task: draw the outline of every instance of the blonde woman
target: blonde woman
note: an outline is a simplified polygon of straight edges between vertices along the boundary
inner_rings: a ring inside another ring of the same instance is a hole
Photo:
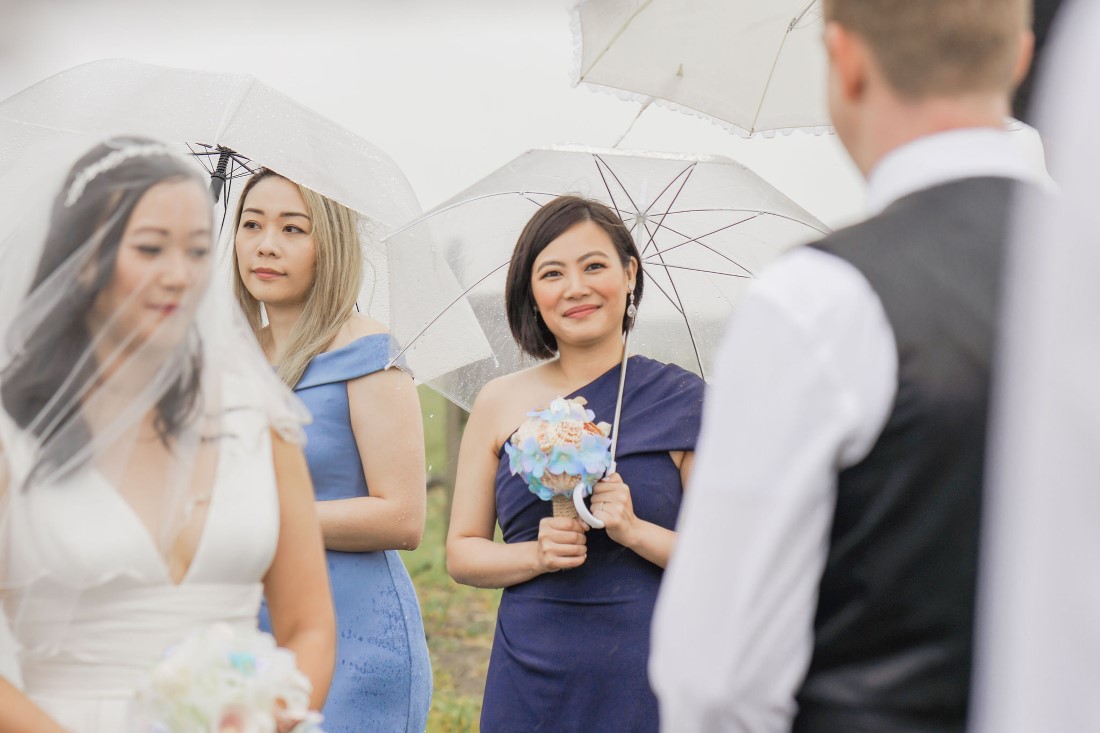
[[[316,491],[338,622],[337,669],[324,711],[328,733],[424,731],[431,692],[431,671],[420,612],[413,586],[396,550],[416,548],[422,536],[425,511],[423,435],[417,395],[411,378],[396,369],[387,369],[389,337],[382,324],[354,312],[361,279],[361,254],[354,212],[269,170],[255,174],[243,189],[236,213],[234,291],[265,353],[283,381],[291,386],[311,411],[314,422],[307,427],[306,455]],[[262,610],[261,625],[269,623]]]

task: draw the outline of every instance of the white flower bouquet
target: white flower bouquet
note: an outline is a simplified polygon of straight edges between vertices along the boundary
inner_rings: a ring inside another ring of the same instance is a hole
[[[272,636],[258,630],[238,631],[226,624],[217,624],[195,631],[180,643],[170,648],[152,670],[148,682],[138,693],[131,718],[131,733],[276,733],[277,727],[276,712],[282,718],[298,721],[293,733],[320,733],[320,715],[309,711],[310,681],[298,670],[293,652],[277,646]]]

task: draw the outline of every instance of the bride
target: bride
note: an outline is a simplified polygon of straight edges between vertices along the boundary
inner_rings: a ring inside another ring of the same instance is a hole
[[[45,233],[33,230],[36,210],[25,208],[0,223],[12,232],[0,241],[0,602],[0,733],[55,731],[114,733],[127,730],[131,699],[165,649],[196,627],[221,622],[251,630],[263,593],[267,597],[277,643],[295,652],[299,668],[312,682],[311,708],[321,708],[334,666],[334,620],[309,475],[300,448],[305,411],[271,372],[225,290],[209,285],[212,256],[212,212],[206,187],[195,164],[150,139],[115,138],[88,151],[68,172],[53,203]],[[9,171],[0,174],[0,195],[18,190]],[[284,731],[296,721],[279,720]]]

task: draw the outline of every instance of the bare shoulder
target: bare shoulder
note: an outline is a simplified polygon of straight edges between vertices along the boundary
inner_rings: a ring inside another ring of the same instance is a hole
[[[538,371],[541,365],[507,374],[493,379],[484,385],[478,394],[474,404],[475,411],[480,406],[497,409],[504,405],[515,401],[519,397],[537,387],[540,381]]]
[[[498,448],[522,422],[528,412],[549,403],[554,398],[553,389],[546,377],[545,365],[538,365],[530,368],[496,378],[487,383],[480,391],[471,411],[471,420],[484,428],[493,438],[494,447]]]
[[[353,313],[341,327],[333,341],[330,350],[334,350],[347,345],[363,337],[385,333],[389,332],[385,325],[378,321],[360,313]]]

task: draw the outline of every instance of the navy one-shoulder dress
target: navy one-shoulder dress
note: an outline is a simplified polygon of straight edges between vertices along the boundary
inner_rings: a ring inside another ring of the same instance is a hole
[[[421,615],[414,587],[397,551],[348,553],[328,550],[326,554],[337,619],[337,658],[334,677],[323,713],[326,733],[424,732],[432,689],[432,675]],[[389,334],[377,334],[358,339],[345,347],[317,355],[310,363],[294,391],[312,413],[313,422],[305,428],[307,439],[305,453],[318,501],[369,496],[358,448],[352,431],[346,382],[383,369],[388,362]],[[261,629],[271,630],[266,604],[260,614]]]
[[[604,530],[589,530],[587,537],[587,559],[580,568],[546,574],[503,590],[488,673],[481,723],[482,733],[658,731],[657,702],[647,678],[651,618],[663,570],[610,539]],[[636,355],[629,360],[618,447],[618,471],[630,489],[636,516],[673,530],[682,499],[681,477],[668,451],[694,450],[700,426],[704,384],[699,377],[680,368]],[[510,475],[508,459],[502,458],[496,477],[496,508],[505,543],[537,540],[539,520],[552,514],[551,503],[538,499],[518,476]],[[585,396],[598,421],[612,421],[620,371],[617,366],[570,396]]]

